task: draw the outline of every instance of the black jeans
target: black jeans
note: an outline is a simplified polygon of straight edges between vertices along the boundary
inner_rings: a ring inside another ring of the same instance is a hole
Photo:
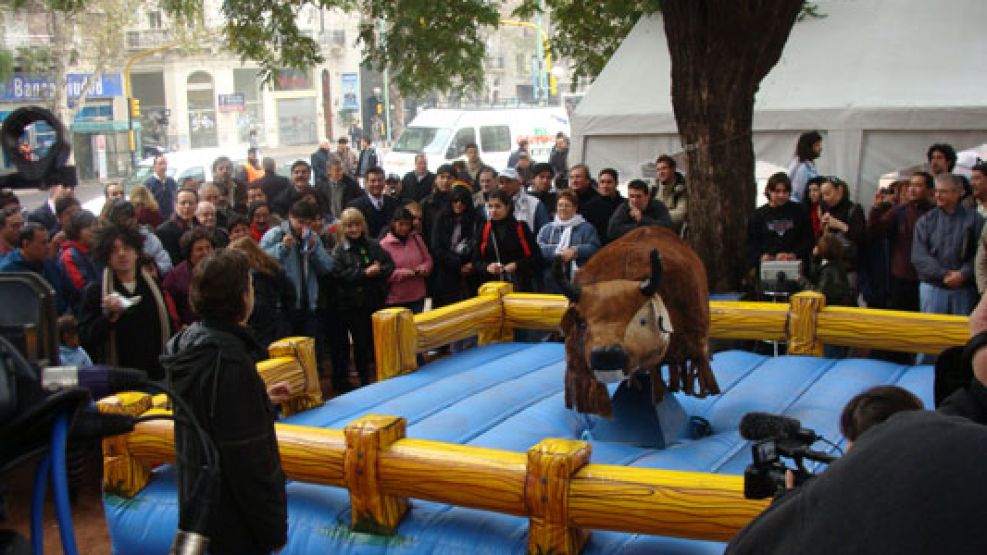
[[[371,317],[373,310],[366,308],[354,308],[335,311],[335,324],[329,336],[330,351],[332,359],[333,373],[332,377],[334,385],[338,383],[342,385],[348,381],[349,367],[349,338],[352,338],[353,361],[360,378],[361,385],[369,384],[369,366],[374,354]]]

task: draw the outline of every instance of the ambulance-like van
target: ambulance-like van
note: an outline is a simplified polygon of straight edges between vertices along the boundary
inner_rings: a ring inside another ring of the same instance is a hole
[[[466,146],[472,143],[478,144],[481,161],[499,171],[506,166],[510,153],[517,148],[518,138],[528,138],[529,150],[533,162],[547,161],[558,132],[570,134],[569,117],[563,107],[548,108],[476,109],[425,109],[405,129],[383,161],[384,171],[401,175],[414,169],[415,154],[423,153],[427,156],[429,169],[434,172],[440,165],[464,158]]]

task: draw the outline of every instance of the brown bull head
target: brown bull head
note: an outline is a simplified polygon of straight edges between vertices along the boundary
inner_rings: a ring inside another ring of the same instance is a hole
[[[662,275],[661,260],[656,250],[651,252],[652,269],[650,277],[641,282],[618,279],[591,284],[580,288],[570,284],[560,273],[558,265],[554,268],[556,280],[571,304],[562,319],[562,328],[566,338],[567,369],[566,374],[566,402],[568,407],[584,412],[609,416],[611,412],[609,395],[604,384],[624,380],[637,371],[655,371],[666,354],[672,331],[671,319],[661,297],[656,294]]]

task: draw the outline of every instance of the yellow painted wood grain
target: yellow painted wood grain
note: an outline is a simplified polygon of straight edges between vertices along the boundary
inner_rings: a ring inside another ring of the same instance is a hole
[[[527,515],[524,492],[526,469],[526,454],[515,452],[458,445],[410,438],[398,441],[379,455],[379,482],[382,489],[393,495],[428,500],[522,516]]]
[[[568,513],[571,478],[574,472],[588,464],[591,454],[591,445],[587,442],[551,438],[543,440],[527,451],[526,499],[530,516],[528,552],[532,554],[555,553],[562,555],[578,554],[589,538],[589,531],[569,525]]]
[[[965,344],[969,337],[969,317],[888,310],[841,307],[827,307],[819,313],[817,335],[823,343],[854,347],[934,354],[938,354],[948,347]]]
[[[406,308],[390,308],[375,312],[372,317],[372,324],[374,343],[374,350],[378,381],[388,379],[417,369],[416,352],[418,334],[413,316],[410,310]]]
[[[569,519],[571,525],[578,527],[721,541],[727,540],[760,513],[768,504],[767,500],[754,501],[743,498],[743,477],[734,476],[591,464],[584,467],[573,476],[569,493]]]
[[[554,331],[559,330],[560,322],[563,314],[568,307],[569,302],[563,295],[520,293],[514,293],[503,297],[506,325],[512,328],[547,330]]]
[[[314,338],[306,337],[287,337],[274,342],[268,346],[269,357],[273,359],[284,357],[296,359],[303,369],[304,383],[301,391],[292,389],[293,395],[291,399],[282,405],[283,412],[287,415],[319,406],[323,403]]]
[[[347,425],[344,431],[346,442],[346,451],[344,455],[344,476],[350,496],[353,530],[360,532],[393,535],[408,507],[407,497],[389,495],[379,482],[380,467],[379,460],[381,451],[405,436],[406,419],[395,416],[369,414],[363,416]]]
[[[417,352],[424,352],[474,335],[478,335],[484,330],[500,328],[502,323],[502,305],[498,297],[484,295],[416,315],[414,319],[417,330]]]
[[[818,320],[820,312],[825,306],[826,302],[825,296],[818,292],[807,291],[798,293],[791,298],[787,327],[788,343],[788,354],[801,355],[821,356],[823,352],[823,345],[818,336]]]
[[[780,303],[718,301],[710,301],[710,316],[711,320],[710,337],[720,339],[761,340],[785,340],[785,324],[789,308],[788,304]]]

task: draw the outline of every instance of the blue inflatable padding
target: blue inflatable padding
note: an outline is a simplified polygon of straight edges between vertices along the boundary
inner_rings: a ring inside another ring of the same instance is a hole
[[[431,363],[414,373],[369,386],[327,402],[324,406],[283,420],[287,423],[336,429],[367,413],[401,415],[408,420],[407,436],[522,452],[547,437],[578,439],[595,424],[596,418],[564,409],[564,346],[555,343],[523,344],[507,343],[473,349]],[[931,366],[905,366],[879,361],[854,359],[838,360],[791,356],[773,358],[738,350],[715,354],[712,364],[723,394],[702,399],[675,394],[687,413],[710,421],[712,435],[659,450],[592,440],[592,462],[599,463],[741,475],[750,460],[750,446],[736,430],[741,417],[752,410],[790,415],[839,445],[844,442],[838,431],[838,416],[844,404],[855,394],[876,384],[896,384],[913,391],[931,408],[933,375]],[[288,484],[289,544],[281,553],[404,554],[482,554],[521,553],[526,552],[528,523],[524,518],[412,499],[412,506],[393,537],[385,537],[351,532],[348,491],[341,488],[292,482]],[[107,493],[103,500],[115,554],[166,554],[178,521],[173,467],[164,466],[155,470],[151,483],[133,499],[125,500]],[[640,553],[685,554],[722,553],[722,543],[599,531],[594,531],[584,553],[634,555]],[[822,443],[814,448],[826,451]]]

